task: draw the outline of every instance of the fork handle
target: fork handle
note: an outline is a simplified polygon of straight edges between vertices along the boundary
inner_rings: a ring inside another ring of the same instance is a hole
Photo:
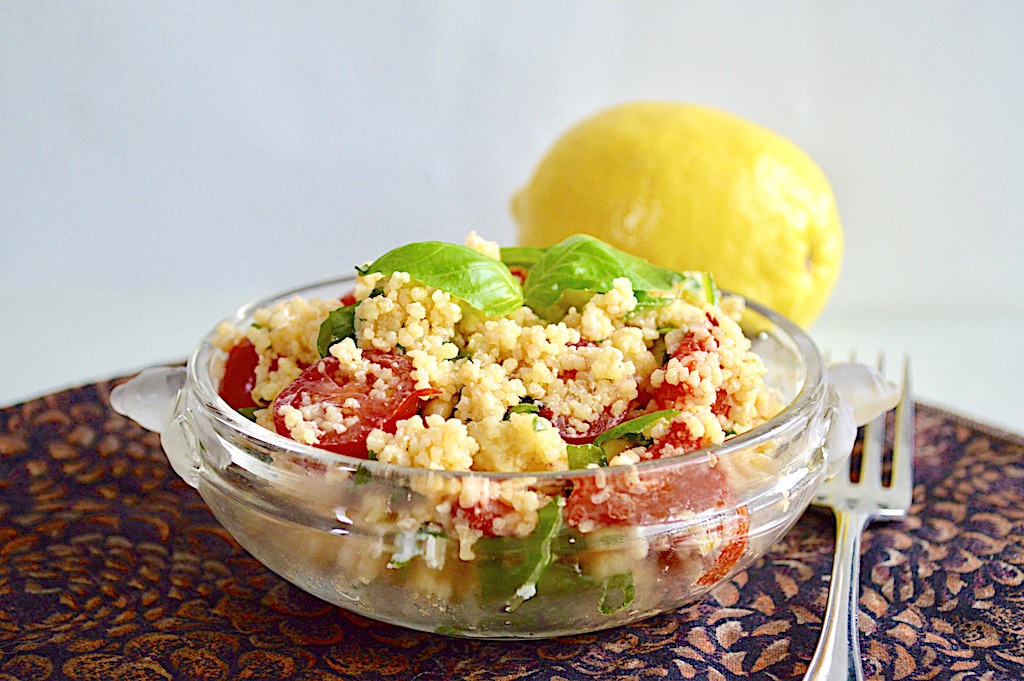
[[[858,635],[860,552],[862,531],[871,517],[866,512],[854,510],[835,511],[836,527],[836,550],[834,558],[828,599],[820,641],[804,678],[808,681],[863,681],[863,675]]]

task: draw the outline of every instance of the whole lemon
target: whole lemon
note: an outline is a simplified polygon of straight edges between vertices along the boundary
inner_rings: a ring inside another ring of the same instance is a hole
[[[673,270],[710,270],[719,286],[765,304],[805,327],[810,325],[826,304],[839,273],[843,246],[843,234],[832,189],[823,171],[797,145],[754,123],[711,107],[674,102],[647,101],[626,103],[597,113],[566,132],[544,156],[528,185],[514,195],[511,208],[519,227],[519,244],[525,246],[549,246],[576,232],[588,233],[630,253]]]

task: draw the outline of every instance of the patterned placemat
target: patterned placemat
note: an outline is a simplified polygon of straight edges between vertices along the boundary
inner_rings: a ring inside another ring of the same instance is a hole
[[[701,603],[627,627],[588,635],[532,642],[479,642],[419,633],[365,619],[311,597],[272,574],[242,550],[216,522],[196,492],[173,475],[156,437],[108,408],[109,383],[97,383],[0,410],[0,679],[36,680],[259,679],[273,680],[394,679],[790,679],[802,677],[820,632],[834,539],[831,515],[809,510],[774,550]],[[920,404],[916,418],[916,490],[912,517],[901,523],[873,526],[866,535],[861,604],[861,641],[868,679],[985,679],[998,681],[1024,677],[1024,439]]]

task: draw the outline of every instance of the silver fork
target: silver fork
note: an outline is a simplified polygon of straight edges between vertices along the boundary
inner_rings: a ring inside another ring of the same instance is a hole
[[[904,363],[900,398],[895,411],[890,483],[885,487],[882,474],[887,412],[883,413],[864,427],[859,482],[853,483],[850,475],[838,474],[824,483],[813,503],[833,510],[836,522],[836,548],[821,638],[804,679],[815,681],[863,680],[858,634],[860,554],[862,531],[873,520],[902,518],[906,516],[912,503],[913,475],[912,471],[914,414],[910,363],[908,358]],[[884,373],[884,359],[879,359],[878,368]]]

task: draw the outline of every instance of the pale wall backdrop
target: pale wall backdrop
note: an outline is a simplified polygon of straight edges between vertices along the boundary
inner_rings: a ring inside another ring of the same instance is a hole
[[[841,279],[826,314],[814,329],[824,345],[913,353],[920,396],[1024,430],[1023,366],[1015,339],[1022,334],[1024,241],[1024,2],[555,2],[189,3],[0,1],[0,305],[0,405],[68,385],[184,356],[199,335],[238,303],[337,273],[402,242],[430,238],[460,241],[471,228],[509,245],[516,240],[507,202],[560,132],[595,110],[630,99],[657,98],[709,103],[758,122],[801,144],[822,166],[834,183],[848,244]]]

